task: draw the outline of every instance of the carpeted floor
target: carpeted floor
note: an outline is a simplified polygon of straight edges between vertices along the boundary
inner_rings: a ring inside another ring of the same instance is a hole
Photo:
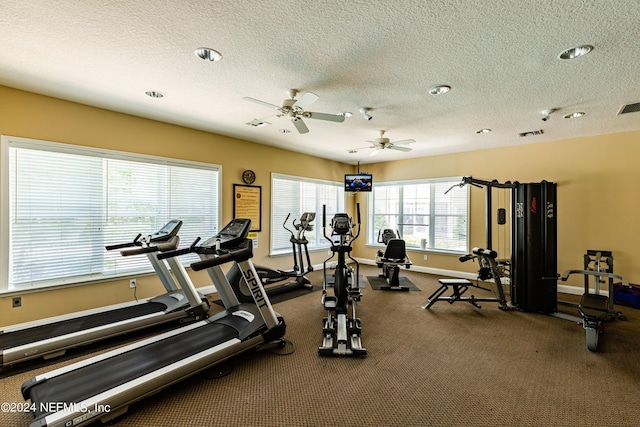
[[[320,293],[313,292],[274,305],[287,322],[287,338],[292,344],[281,351],[290,355],[262,354],[244,354],[222,367],[184,381],[133,405],[117,425],[121,427],[156,426],[327,426],[574,426],[578,427],[635,426],[640,418],[640,334],[638,330],[640,310],[619,306],[629,320],[607,323],[597,354],[587,351],[584,331],[580,325],[550,316],[498,309],[497,304],[485,303],[480,311],[469,304],[437,302],[428,310],[421,309],[428,295],[438,287],[437,277],[408,270],[405,275],[424,292],[382,292],[366,287],[356,309],[362,321],[362,341],[368,352],[367,358],[322,358],[318,356],[324,312],[320,303]],[[0,379],[0,401],[21,403],[20,385],[35,375],[71,362],[65,361]],[[0,412],[0,424],[4,427],[27,426],[31,419],[30,413]],[[379,270],[373,266],[362,266],[361,274],[376,275]],[[321,271],[309,276],[316,285],[321,285]],[[575,315],[575,308],[560,306],[564,310]]]
[[[388,286],[386,279],[384,277],[372,276],[367,276],[367,280],[371,286],[375,290],[382,290],[382,286]],[[410,291],[421,291],[421,289],[411,282],[408,277],[404,276],[400,276],[398,281],[400,287],[406,287]]]
[[[334,274],[327,274],[327,286],[329,287],[333,286],[334,282],[335,282],[335,278]],[[366,282],[365,284],[364,276],[360,274],[359,276],[358,274],[358,287],[362,289],[366,287]],[[322,283],[322,279],[320,279],[320,283]]]

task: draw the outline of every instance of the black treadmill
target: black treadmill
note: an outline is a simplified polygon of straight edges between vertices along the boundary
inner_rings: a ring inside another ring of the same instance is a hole
[[[168,260],[173,277],[164,261],[158,260],[158,253],[175,250],[179,241],[178,232],[183,222],[179,220],[171,220],[157,232],[144,237],[140,234],[131,242],[108,246],[107,250],[122,249],[121,254],[125,256],[146,254],[167,292],[162,295],[137,302],[123,304],[75,313],[7,327],[0,331],[0,365],[6,366],[40,357],[49,359],[63,355],[68,349],[102,340],[122,334],[176,320],[199,320],[207,315],[209,304],[198,293],[183,267],[177,260]]]
[[[285,322],[273,309],[252,264],[252,243],[246,236],[250,228],[250,219],[235,219],[217,235],[200,246],[192,245],[188,250],[199,254],[201,261],[190,264],[195,271],[205,269],[216,279],[215,284],[225,305],[225,310],[212,317],[35,377],[24,383],[22,387],[23,398],[30,400],[35,411],[31,427],[83,425],[99,420],[106,422],[126,412],[130,404],[238,354],[267,344],[280,345],[285,332]],[[253,303],[238,303],[220,265],[229,262],[237,262],[254,296]],[[186,252],[178,249],[177,255]]]

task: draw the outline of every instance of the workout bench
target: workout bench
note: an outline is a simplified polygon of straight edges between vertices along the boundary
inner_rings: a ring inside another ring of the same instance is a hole
[[[437,301],[447,301],[451,304],[457,301],[466,301],[478,308],[482,308],[477,304],[477,300],[474,296],[462,298],[462,295],[468,290],[469,286],[472,286],[472,282],[466,279],[439,279],[440,287],[432,295],[428,297],[427,302],[428,303],[421,308],[428,309]],[[453,291],[450,296],[441,296],[451,287]]]
[[[507,303],[496,261],[497,255],[495,251],[475,247],[472,251],[472,254],[465,255],[459,258],[462,263],[473,259],[478,258],[481,268],[487,268],[495,282],[496,292],[496,297],[490,298],[477,298],[473,295],[466,297],[461,296],[474,284],[466,279],[439,279],[440,287],[427,299],[427,303],[421,308],[428,309],[437,301],[447,301],[451,304],[457,301],[462,301],[467,302],[477,308],[482,308],[477,302],[499,302],[499,309],[506,310],[513,308]],[[442,296],[451,286],[453,293],[449,296]],[[485,288],[480,289],[487,290]]]

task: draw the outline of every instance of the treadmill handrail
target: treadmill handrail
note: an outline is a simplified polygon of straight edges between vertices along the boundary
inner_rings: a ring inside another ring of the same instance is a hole
[[[125,249],[120,252],[122,256],[130,256],[144,254],[154,252],[164,252],[169,251],[174,249],[178,246],[179,240],[179,236],[172,236],[171,239],[165,242],[157,242],[152,244],[148,246],[137,247],[129,249]]]
[[[105,248],[108,251],[120,249],[129,247],[133,246],[137,246],[141,244],[139,240],[142,235],[140,232],[132,242],[122,243],[120,244],[106,245]]]
[[[246,239],[236,248],[228,249],[228,253],[226,253],[207,259],[190,264],[190,267],[195,271],[199,271],[233,261],[240,262],[250,259],[253,255],[253,244],[250,239]]]
[[[162,260],[163,259],[171,258],[188,254],[194,252],[196,252],[197,244],[201,239],[200,237],[197,237],[192,244],[188,247],[180,249],[176,249],[168,251],[164,251],[164,252],[158,255],[158,259]]]

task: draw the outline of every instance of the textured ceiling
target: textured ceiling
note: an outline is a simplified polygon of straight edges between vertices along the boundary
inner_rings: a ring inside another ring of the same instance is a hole
[[[640,38],[640,3],[636,0],[448,0],[250,1],[170,0],[102,1],[76,0],[2,0],[0,7],[0,84],[15,88],[350,163],[366,163],[539,142],[640,129],[640,113],[617,115],[622,105],[639,102],[638,45]],[[249,96],[278,106],[292,88],[320,96],[308,110],[326,113],[353,112],[343,123],[304,119],[311,132],[300,135],[287,117],[269,119],[271,125],[255,129],[245,123],[278,112],[242,99]],[[391,141],[414,139],[411,152],[385,150],[371,158],[368,147],[350,155],[349,149],[367,147],[383,128]],[[560,51],[582,44],[594,45],[592,53],[574,60],[558,60]],[[193,53],[199,47],[212,47],[224,55],[220,62],[204,62]],[[428,95],[428,89],[437,84],[451,85],[451,92],[438,96]],[[144,94],[150,89],[164,93],[166,97],[154,100]],[[540,111],[551,108],[559,110],[543,123]],[[544,134],[522,138],[518,133],[542,129]],[[571,120],[562,117],[577,110],[587,115]],[[370,122],[357,111],[362,107],[370,107]],[[480,128],[491,128],[490,134],[476,134]]]

